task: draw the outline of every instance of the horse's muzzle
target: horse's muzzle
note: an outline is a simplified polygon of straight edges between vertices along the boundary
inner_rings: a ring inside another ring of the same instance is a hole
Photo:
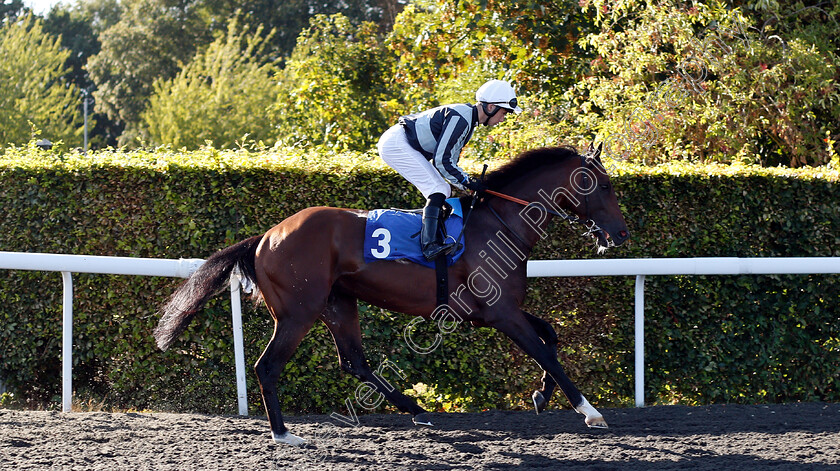
[[[625,230],[621,230],[617,231],[615,236],[605,230],[597,230],[594,234],[598,244],[600,247],[607,248],[619,246],[625,242],[630,236],[629,232]]]
[[[629,231],[625,230],[620,230],[612,238],[613,241],[616,246],[622,245],[624,242],[630,238],[630,234]]]

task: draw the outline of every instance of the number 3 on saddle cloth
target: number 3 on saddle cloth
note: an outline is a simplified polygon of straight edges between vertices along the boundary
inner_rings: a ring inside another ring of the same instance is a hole
[[[392,260],[405,259],[431,268],[435,268],[435,261],[427,261],[422,254],[419,238],[419,234],[422,223],[422,214],[417,212],[388,209],[377,209],[369,211],[366,223],[364,245],[364,261],[368,263],[379,260]],[[452,208],[452,213],[444,222],[446,233],[445,242],[453,242],[461,233],[463,226],[463,215],[460,201],[457,197],[445,200]],[[462,244],[459,250],[447,256],[448,266],[454,264],[464,252],[464,248]]]

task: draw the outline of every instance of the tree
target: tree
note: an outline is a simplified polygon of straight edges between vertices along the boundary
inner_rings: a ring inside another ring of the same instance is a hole
[[[71,145],[81,144],[80,140],[82,119],[78,109],[80,97],[79,90],[65,79],[68,70],[65,64],[70,52],[61,50],[60,39],[44,32],[43,22],[30,14],[0,27],[0,81],[0,145],[25,143],[33,137],[33,127],[52,141],[62,140]]]
[[[310,27],[301,33],[297,45],[280,77],[282,88],[273,109],[280,140],[289,143],[301,143],[326,146],[339,149],[368,150],[378,137],[396,118],[394,98],[400,95],[394,88],[389,78],[395,59],[385,46],[375,24],[366,22],[354,27],[346,16],[338,14],[331,16],[317,15],[311,20]]]
[[[836,132],[836,118],[840,113],[840,60],[831,41],[836,41],[840,6],[831,11],[795,6],[774,11],[764,8],[746,11],[731,8],[723,1],[656,3],[650,1],[626,0],[619,2],[593,0],[586,8],[596,16],[600,31],[581,40],[598,55],[592,62],[590,75],[577,83],[567,95],[569,112],[567,122],[581,130],[591,128],[591,134],[606,142],[605,154],[651,163],[674,159],[760,162],[765,165],[826,164],[831,153],[826,151],[826,133]]]
[[[440,0],[419,0],[412,3],[400,14],[388,39],[388,45],[399,57],[394,76],[411,108],[400,110],[406,113],[445,103],[474,101],[475,90],[485,81],[491,79],[506,79],[513,83],[525,111],[490,130],[480,129],[483,138],[473,139],[465,153],[475,159],[503,158],[537,146],[571,142],[566,135],[553,129],[566,113],[560,105],[562,95],[584,72],[589,59],[587,52],[577,46],[577,37],[594,30],[593,20],[582,13],[577,1],[567,0],[467,0],[456,2]]]
[[[19,17],[29,12],[29,8],[25,7],[22,0],[5,0],[0,3],[0,23],[4,23],[9,21],[13,21]]]
[[[308,0],[206,0],[205,4],[209,15],[222,25],[232,16],[242,16],[244,23],[252,32],[261,27],[265,33],[274,31],[269,43],[271,52],[276,58],[285,58],[290,55],[296,44],[299,34],[309,25],[310,19],[318,15],[343,14],[354,26],[366,21],[377,23],[380,27],[380,33],[389,30],[396,16],[404,5],[398,0],[354,0],[332,1]]]
[[[266,110],[277,96],[276,67],[271,63],[261,64],[261,53],[267,42],[258,31],[251,36],[238,31],[238,22],[229,23],[227,35],[220,37],[199,54],[172,79],[156,81],[147,109],[142,114],[142,119],[152,142],[156,144],[170,144],[176,147],[196,148],[211,140],[216,147],[228,148],[247,135],[248,140],[267,141],[274,135],[272,125],[266,117]]]
[[[490,78],[505,78],[516,83],[521,90],[548,101],[560,95],[563,89],[571,85],[582,65],[581,52],[575,50],[575,39],[587,28],[591,28],[591,21],[582,15],[576,1],[566,0],[468,0],[456,2],[441,0],[420,0],[409,5],[398,18],[387,43],[400,57],[395,79],[411,92],[410,100],[418,103],[421,108],[429,106],[451,94],[452,89],[474,89],[474,85]],[[465,88],[461,82],[466,74],[473,78]]]
[[[92,92],[96,88],[86,68],[88,59],[100,52],[99,34],[119,20],[121,8],[117,0],[83,0],[71,5],[60,3],[53,6],[44,20],[44,28],[46,32],[61,37],[62,48],[70,51],[67,63],[69,70],[66,78],[80,89]],[[95,106],[88,110],[94,118],[95,125],[89,126],[90,142],[91,147],[117,146],[117,136],[122,132],[122,126],[108,118],[105,113],[94,113]]]
[[[389,26],[403,5],[397,0],[351,0],[339,2],[327,2],[311,0],[248,0],[244,1],[222,0],[123,0],[117,4],[122,12],[117,22],[99,33],[101,51],[90,59],[87,68],[96,86],[97,110],[105,112],[108,117],[126,128],[118,142],[123,146],[143,137],[140,116],[146,106],[156,80],[172,78],[195,53],[213,40],[215,34],[224,34],[231,18],[237,18],[243,29],[251,33],[261,31],[267,41],[266,53],[262,59],[267,62],[286,59],[294,48],[298,35],[315,14],[345,13],[355,25],[367,20],[379,21],[383,28]],[[115,0],[88,0],[82,5],[94,5],[92,12],[107,13],[96,17],[95,29],[113,20],[112,10],[103,7]]]
[[[98,109],[105,112],[109,118],[123,124],[126,128],[119,140],[121,145],[132,143],[141,136],[140,115],[147,105],[155,80],[172,78],[180,70],[181,66],[194,56],[197,48],[210,41],[209,32],[205,24],[200,0],[131,0],[124,2],[121,19],[100,34],[101,50],[88,61],[87,67],[97,87],[95,94]]]
[[[98,36],[109,27],[118,22],[121,12],[121,8],[117,0],[84,0],[70,5],[59,3],[53,6],[43,21],[45,32],[62,38],[62,47],[71,51],[67,64],[73,74],[69,77],[79,88],[91,88],[93,84],[85,67],[89,58],[99,53],[101,46]]]

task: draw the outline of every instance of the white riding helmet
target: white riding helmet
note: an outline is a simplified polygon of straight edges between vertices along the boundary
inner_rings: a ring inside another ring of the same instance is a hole
[[[522,109],[518,105],[518,101],[515,92],[512,87],[507,81],[497,80],[490,80],[483,84],[476,92],[476,100],[483,103],[492,104],[502,107],[517,113],[521,113]]]

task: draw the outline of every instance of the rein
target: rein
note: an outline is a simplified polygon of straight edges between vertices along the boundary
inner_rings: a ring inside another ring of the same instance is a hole
[[[527,201],[505,194],[491,190],[484,190],[485,193],[519,204],[526,207],[533,206],[540,207],[548,213],[566,220],[573,223],[583,223],[584,220],[576,216],[571,216],[567,214],[562,214],[549,208],[545,208],[544,205]]]
[[[584,195],[586,206],[587,219],[584,220],[576,216],[571,216],[565,213],[562,214],[549,208],[547,208],[543,205],[538,203],[530,202],[508,195],[488,189],[483,191],[486,193],[527,207],[531,206],[535,206],[540,208],[548,213],[568,221],[571,223],[580,223],[587,227],[590,230],[585,235],[595,232],[600,229],[589,216],[588,194]],[[581,155],[581,165],[585,167],[586,163],[585,157]],[[586,222],[591,222],[591,225],[587,225]],[[485,164],[485,172],[487,166]],[[587,178],[585,174],[583,178]],[[500,218],[497,214],[496,218]]]

